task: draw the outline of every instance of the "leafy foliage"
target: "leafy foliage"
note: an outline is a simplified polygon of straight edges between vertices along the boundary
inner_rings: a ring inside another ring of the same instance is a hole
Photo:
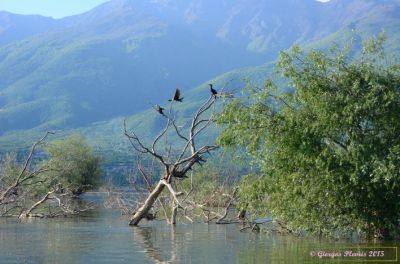
[[[249,87],[249,97],[243,100],[239,99],[229,105],[220,117],[220,122],[227,125],[220,138],[220,143],[225,146],[245,146],[247,151],[252,154],[262,170],[262,175],[258,178],[246,178],[242,185],[240,196],[243,204],[248,204],[253,212],[268,214],[287,222],[291,228],[327,233],[357,231],[368,236],[398,236],[400,228],[400,74],[400,66],[384,56],[382,48],[384,37],[380,36],[365,43],[362,56],[351,63],[347,51],[332,48],[328,55],[317,51],[312,51],[305,55],[297,45],[289,52],[282,52],[278,64],[279,70],[289,81],[294,93],[277,93],[277,87],[269,80],[262,89]]]
[[[212,155],[203,166],[199,167],[192,173],[190,177],[182,181],[182,188],[185,193],[190,193],[194,200],[200,204],[212,207],[224,207],[230,198],[227,194],[231,194],[240,177],[242,171],[242,167],[227,158],[228,157],[218,157],[218,155]]]
[[[80,194],[85,191],[97,186],[99,184],[101,173],[100,165],[101,159],[97,156],[93,154],[91,149],[85,142],[83,138],[78,135],[72,135],[66,139],[54,141],[48,146],[47,151],[49,156],[48,160],[44,161],[44,166],[49,168],[49,171],[43,174],[46,184],[45,189],[49,188],[48,186],[56,185],[61,185],[64,191],[70,191],[75,194]]]
[[[14,155],[9,153],[0,159],[0,186],[5,186],[10,185],[14,182],[17,177],[19,172],[21,169],[21,164],[18,164],[15,153]]]

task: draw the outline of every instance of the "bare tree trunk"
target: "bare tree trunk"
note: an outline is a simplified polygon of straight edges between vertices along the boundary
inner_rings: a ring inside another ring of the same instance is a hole
[[[174,199],[172,202],[172,209],[171,220],[171,224],[174,225],[176,224],[176,220],[178,209],[178,204]]]
[[[130,221],[129,225],[133,225],[135,226],[144,218],[148,215],[149,211],[163,190],[165,186],[164,182],[160,181],[154,189],[149,195],[148,197],[144,203],[134,214],[131,218]]]
[[[164,114],[159,106],[156,108],[157,112],[167,119],[166,125],[155,138],[150,146],[146,144],[133,132],[129,132],[126,123],[124,119],[124,132],[135,151],[141,154],[146,154],[153,157],[161,163],[165,169],[165,175],[151,192],[144,203],[132,216],[129,224],[136,226],[144,218],[149,216],[149,212],[152,207],[165,187],[169,190],[173,197],[173,205],[171,219],[172,224],[175,224],[178,209],[183,209],[186,217],[189,221],[193,221],[186,215],[186,211],[177,198],[184,193],[175,191],[171,184],[172,178],[183,179],[188,172],[197,164],[201,164],[206,161],[206,157],[213,151],[219,148],[217,145],[204,145],[201,147],[196,147],[197,139],[203,131],[214,123],[215,119],[213,115],[215,110],[213,107],[218,96],[212,93],[208,99],[199,108],[194,114],[188,131],[188,136],[185,136],[175,122],[175,117],[172,111],[172,104],[168,115]],[[183,148],[178,155],[175,161],[170,160],[170,152],[162,154],[157,149],[157,145],[163,137],[166,137],[172,130],[178,140],[183,140]],[[138,167],[142,174],[144,174],[139,165]],[[149,185],[147,178],[145,177],[146,183]]]
[[[228,211],[235,197],[235,195],[238,189],[238,188],[237,186],[234,190],[228,203],[226,206],[224,214],[216,221],[216,224],[219,224],[228,223],[223,221],[226,217],[228,213]],[[231,222],[227,222],[229,223],[231,223]]]
[[[50,191],[43,196],[42,199],[41,199],[30,207],[27,211],[20,214],[19,218],[25,218],[31,216],[31,212],[36,209],[36,208],[42,204],[47,200],[48,200],[50,195],[54,193],[54,189],[53,191]]]

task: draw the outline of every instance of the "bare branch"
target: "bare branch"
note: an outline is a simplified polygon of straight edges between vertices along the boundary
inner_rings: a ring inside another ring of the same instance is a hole
[[[49,200],[49,196],[55,192],[57,190],[54,190],[47,192],[40,200],[32,205],[27,211],[20,214],[19,218],[22,218],[29,217],[32,211],[34,210],[39,206],[44,203],[48,198]]]
[[[226,217],[228,213],[228,211],[230,207],[231,206],[234,199],[236,193],[238,189],[238,187],[236,187],[233,192],[229,201],[225,209],[223,216],[219,218],[216,222],[216,224],[221,224],[226,222],[223,222]],[[231,223],[233,222],[228,222]],[[236,222],[238,222],[237,220]]]
[[[137,161],[137,165],[140,173],[144,179],[146,183],[149,194],[150,193],[152,192],[152,187],[148,176],[144,170],[143,166],[142,166],[140,161],[138,159]],[[164,203],[159,199],[161,198],[157,198],[157,201],[161,207],[162,207],[165,218],[165,219],[169,222],[167,215],[167,214]]]
[[[204,113],[209,109],[210,109],[213,104],[215,103],[216,97],[211,95],[209,99],[201,106],[194,116],[190,130],[189,137],[189,142],[191,146],[191,150],[193,154],[196,150],[194,140],[195,136],[199,133],[195,134],[195,130],[197,126],[199,119],[202,115]]]
[[[151,150],[142,143],[138,137],[134,132],[129,133],[126,126],[126,120],[124,120],[124,132],[125,134],[128,138],[131,144],[135,150],[141,153],[145,154],[147,153],[158,159],[160,162],[166,166],[167,166],[166,162],[165,162],[163,157],[155,152]],[[136,141],[136,145],[135,143]]]
[[[14,189],[18,187],[19,185],[25,181],[34,177],[42,172],[44,172],[40,169],[31,173],[26,176],[25,175],[30,165],[33,156],[38,145],[42,144],[47,138],[50,134],[54,134],[54,132],[48,131],[44,136],[33,144],[29,153],[24,163],[23,167],[14,183],[3,192],[0,197],[0,203],[1,205],[4,200],[4,199],[12,193]]]
[[[192,120],[191,126],[189,129],[189,138],[183,148],[180,155],[175,164],[180,163],[181,160],[184,156],[189,146],[190,146],[191,150],[192,155],[193,154],[197,151],[196,150],[194,139],[205,127],[199,131],[196,132],[196,128],[199,124],[199,122],[204,123],[203,119],[200,119],[203,113],[204,113],[215,103],[216,97],[212,95],[208,98],[208,99],[197,111],[194,115],[193,119]],[[211,120],[210,118],[209,121]]]
[[[178,199],[178,196],[182,196],[183,194],[183,192],[176,192],[173,188],[171,184],[166,181],[167,180],[162,179],[161,182],[162,183],[166,186],[172,195],[179,208],[182,208],[183,210],[183,206],[180,203]]]
[[[189,136],[185,136],[178,127],[175,118],[171,116],[172,110],[172,102],[168,115],[163,115],[167,120],[166,125],[154,139],[150,146],[145,145],[137,135],[133,132],[128,132],[126,124],[126,120],[124,120],[124,131],[135,151],[142,154],[147,154],[159,160],[164,166],[165,172],[158,183],[154,188],[150,188],[150,183],[143,167],[138,166],[139,171],[145,180],[150,193],[144,202],[134,213],[130,220],[130,225],[136,225],[144,218],[148,215],[149,211],[152,207],[165,187],[168,189],[172,196],[172,206],[171,223],[175,223],[177,214],[179,208],[184,209],[184,217],[190,221],[194,221],[187,215],[187,211],[182,205],[178,197],[184,193],[175,191],[172,185],[173,183],[172,178],[181,179],[185,177],[188,172],[192,169],[195,164],[200,164],[205,161],[204,157],[219,147],[215,145],[208,145],[197,147],[195,142],[198,136],[214,123],[213,113],[215,112],[215,104],[217,97],[214,93],[201,105],[193,115],[193,116],[187,131]],[[165,153],[161,154],[157,149],[157,145],[163,137],[169,136],[169,131],[173,131],[177,138],[184,141],[181,151],[177,153],[177,158],[173,162],[170,157],[172,148],[171,144]]]
[[[178,160],[177,163],[174,164],[176,167],[190,161],[194,161],[195,164],[201,156],[207,153],[209,153],[213,150],[218,149],[219,147],[215,145],[211,145],[209,146],[204,146],[200,149],[194,153],[190,156],[182,160]]]
[[[155,147],[157,143],[165,134],[168,130],[171,124],[171,122],[170,115],[168,115],[167,119],[167,123],[165,127],[156,137],[153,141],[152,147],[151,148],[153,153],[155,153]],[[172,121],[173,123],[173,120]]]
[[[178,129],[178,128],[174,120],[172,122],[173,127],[174,125],[175,131],[178,136],[179,137],[185,141],[189,141],[188,140],[185,136],[182,135]]]

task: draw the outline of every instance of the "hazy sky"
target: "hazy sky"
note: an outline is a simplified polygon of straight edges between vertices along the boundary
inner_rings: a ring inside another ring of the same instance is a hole
[[[0,11],[8,11],[13,13],[22,14],[39,14],[45,16],[50,16],[56,18],[58,18],[82,13],[89,10],[94,7],[110,0],[0,0]],[[328,0],[318,0],[323,2],[330,1]]]
[[[0,0],[0,10],[20,14],[39,14],[45,16],[50,16],[56,18],[58,18],[81,13],[85,12],[102,3],[109,1],[110,0]]]

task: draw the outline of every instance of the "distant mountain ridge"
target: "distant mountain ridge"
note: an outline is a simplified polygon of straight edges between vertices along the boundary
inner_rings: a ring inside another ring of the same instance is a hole
[[[37,34],[49,30],[56,23],[53,19],[40,16],[36,15],[18,15],[7,12],[0,12],[0,46],[20,40],[31,35]]]
[[[312,0],[244,0],[222,1],[200,0],[115,0],[105,3],[85,13],[61,19],[55,19],[38,16],[29,16],[0,12],[0,146],[15,135],[51,129],[66,130],[89,127],[95,122],[104,122],[122,116],[131,116],[147,109],[153,104],[166,101],[178,85],[185,92],[209,79],[234,69],[258,65],[275,59],[279,51],[290,47],[293,43],[326,45],[330,40],[338,40],[344,33],[355,29],[355,35],[361,38],[385,30],[395,41],[400,36],[400,0],[332,0],[325,4]],[[394,40],[391,47],[398,50],[398,45]],[[196,101],[196,92],[193,98],[184,99]]]
[[[218,38],[230,42],[239,40],[250,46],[253,41],[261,43],[258,49],[254,46],[255,51],[266,52],[261,44],[273,39],[279,42],[286,42],[280,39],[279,34],[290,43],[304,39],[322,38],[355,21],[369,16],[378,9],[399,6],[399,0],[332,0],[326,3],[322,3],[314,0],[244,0],[222,1],[198,0],[189,1],[181,0],[170,1],[166,0],[114,0],[105,3],[85,13],[60,19],[55,19],[39,16],[18,15],[0,11],[0,44],[9,43],[30,35],[73,27],[81,27],[85,25],[101,24],[101,21],[113,22],[117,15],[129,16],[141,14],[148,17],[157,18],[169,25],[182,28],[187,28],[198,34],[213,35]],[[9,37],[11,29],[18,37]]]

